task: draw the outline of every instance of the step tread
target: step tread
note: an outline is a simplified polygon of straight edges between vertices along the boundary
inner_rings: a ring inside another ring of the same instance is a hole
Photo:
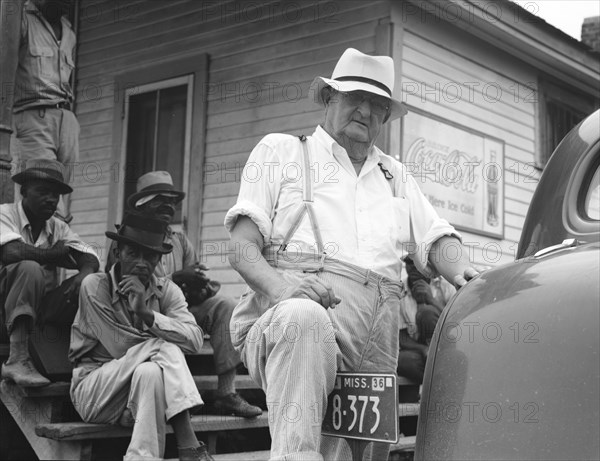
[[[34,398],[53,397],[69,397],[70,387],[70,383],[63,381],[51,383],[50,385],[42,387],[25,387],[17,386],[22,396]],[[199,391],[213,390],[217,389],[218,377],[214,375],[208,375],[204,376],[194,376],[195,383]],[[244,389],[259,389],[259,387],[252,379],[249,375],[237,375],[235,381],[235,386],[237,390]]]
[[[190,356],[194,356],[213,355],[214,351],[209,341],[205,338],[202,348],[199,353],[195,354],[189,354]],[[4,358],[8,357],[10,348],[9,344],[5,343],[0,343],[0,357]]]
[[[38,436],[59,440],[76,440],[115,437],[124,437],[130,435],[132,429],[114,425],[79,422],[65,422],[63,423],[50,423],[37,425],[35,431]],[[192,417],[192,424],[196,432],[206,432],[265,427],[268,427],[268,414],[266,412],[257,418],[247,419],[233,416],[213,415],[208,414],[196,415]],[[419,404],[399,404],[399,416],[418,415]]]
[[[35,431],[38,436],[61,441],[86,440],[93,439],[126,437],[131,435],[132,429],[128,427],[124,427],[116,425],[87,423],[83,422],[66,422],[64,423],[51,423],[39,424],[35,427]],[[268,427],[268,415],[265,411],[263,414],[255,418],[249,419],[231,416],[211,415],[194,415],[191,419],[193,428],[195,432],[209,432]],[[167,433],[172,433],[172,428],[169,424],[167,427]]]
[[[420,405],[419,403],[402,403],[398,405],[398,417],[417,416],[419,415]]]
[[[263,451],[258,451],[244,452],[224,454],[214,454],[212,455],[215,461],[268,461],[270,458],[270,450],[265,450]],[[177,459],[173,458],[171,459],[167,459],[164,461],[177,461]]]
[[[414,451],[416,443],[416,436],[401,436],[396,443],[390,445],[390,452],[405,451]]]
[[[18,386],[21,394],[25,397],[37,398],[48,397],[69,397],[70,383],[63,381],[54,382],[47,386],[35,388]],[[218,379],[216,375],[210,375],[200,376],[196,375],[194,378],[196,385],[199,391],[213,390],[217,389]],[[259,389],[259,387],[252,379],[249,375],[236,375],[235,386],[237,390],[252,389]],[[402,413],[398,416],[410,416],[411,414]],[[398,385],[404,385],[400,381]]]

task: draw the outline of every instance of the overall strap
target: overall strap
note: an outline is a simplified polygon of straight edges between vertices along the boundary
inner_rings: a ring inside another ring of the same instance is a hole
[[[384,160],[385,156],[384,155],[380,155],[380,160],[378,163],[378,165],[381,171],[388,183],[391,189],[392,195],[394,197],[396,197],[396,179],[395,177],[384,164]]]
[[[312,179],[310,169],[310,155],[306,136],[302,135],[299,137],[303,150],[302,174],[304,179],[303,196],[303,202],[296,212],[292,220],[292,225],[286,234],[277,252],[279,254],[286,250],[287,245],[299,227],[303,220],[305,215],[308,215],[316,242],[318,251],[321,256],[321,268],[323,267],[325,255],[324,247],[322,237],[314,209],[313,205],[314,199]]]

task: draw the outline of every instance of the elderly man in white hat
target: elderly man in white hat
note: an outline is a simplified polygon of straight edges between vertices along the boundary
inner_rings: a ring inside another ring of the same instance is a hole
[[[250,418],[263,414],[261,408],[250,404],[237,392],[235,386],[236,368],[241,362],[239,355],[232,345],[229,330],[230,319],[236,303],[235,299],[219,293],[220,284],[207,278],[204,272],[209,269],[199,262],[194,246],[184,233],[167,227],[167,243],[173,246],[173,251],[163,257],[155,269],[155,275],[159,277],[168,277],[181,287],[186,297],[189,309],[199,326],[210,335],[210,341],[214,351],[213,359],[218,380],[215,398],[208,404],[214,412]],[[130,208],[141,212],[148,216],[158,218],[170,225],[174,217],[177,205],[184,199],[185,193],[175,188],[170,173],[166,171],[151,171],[139,177],[136,186],[136,192],[127,198],[127,203]],[[110,250],[106,268],[107,272],[113,266],[115,259],[114,252]]]
[[[402,258],[410,254],[421,271],[430,274],[438,272],[459,287],[477,275],[455,229],[436,214],[405,167],[373,145],[384,123],[407,113],[405,107],[393,97],[394,65],[390,57],[368,55],[348,48],[337,63],[331,79],[316,77],[310,92],[325,108],[324,121],[309,137],[270,133],[259,142],[250,155],[246,168],[262,165],[268,174],[243,174],[237,203],[228,211],[224,222],[231,235],[230,262],[249,285],[232,316],[232,339],[250,373],[266,392],[272,440],[271,460],[315,460],[352,459],[346,442],[320,434],[324,411],[338,371],[395,373],[398,352],[399,304],[406,291],[400,281]],[[443,259],[448,245],[461,255],[450,261]],[[384,459],[386,448],[373,457]]]

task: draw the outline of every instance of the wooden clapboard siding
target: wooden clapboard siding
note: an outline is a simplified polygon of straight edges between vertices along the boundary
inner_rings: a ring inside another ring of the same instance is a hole
[[[450,23],[424,19],[420,17],[414,20],[408,19],[404,25],[402,52],[402,81],[403,95],[408,105],[416,109],[467,127],[504,142],[505,152],[503,169],[504,191],[504,239],[483,236],[472,232],[462,231],[463,241],[469,246],[474,262],[484,266],[493,266],[513,261],[528,207],[540,173],[533,168],[536,118],[535,108],[538,76],[532,68],[511,56],[472,38],[467,32],[459,30]]]
[[[210,263],[212,277],[221,280],[226,291],[239,296],[244,286],[240,277],[230,269],[227,259],[227,234],[222,225],[226,211],[236,200],[242,168],[255,144],[268,132],[310,133],[322,119],[322,110],[307,98],[309,85],[316,75],[329,75],[342,51],[350,45],[369,53],[375,52],[375,29],[379,21],[389,17],[390,5],[387,1],[368,2],[296,2],[288,1],[246,2],[153,1],[81,0],[77,79],[77,113],[81,127],[81,158],[88,166],[89,172],[100,167],[101,173],[98,178],[86,177],[81,168],[74,176],[75,191],[73,195],[74,229],[94,242],[106,242],[104,231],[114,224],[107,222],[108,211],[117,205],[108,202],[109,191],[123,180],[123,166],[116,163],[113,140],[115,109],[122,105],[115,87],[115,75],[168,60],[204,53],[209,54],[209,71],[206,95],[206,133],[204,151],[203,196],[196,204],[202,211],[199,249]],[[297,12],[297,17],[281,16],[285,8],[289,12]]]

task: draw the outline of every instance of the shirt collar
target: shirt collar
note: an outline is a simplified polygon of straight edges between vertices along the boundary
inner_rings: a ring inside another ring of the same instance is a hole
[[[25,11],[29,13],[40,14],[41,16],[41,13],[35,5],[31,0],[27,0],[25,3],[24,8]]]
[[[163,292],[162,291],[164,284],[164,280],[157,278],[153,273],[150,278],[150,280],[147,290],[146,288],[145,299],[147,300],[154,296],[159,300],[162,296]],[[118,282],[116,278],[116,268],[121,264],[117,261],[110,270],[109,275],[111,279],[112,289],[111,295],[113,304],[117,303],[121,298],[126,300],[127,298],[118,292]]]
[[[36,15],[47,27],[49,26],[50,31],[52,28],[48,22],[44,17],[39,9],[35,5],[31,0],[27,0],[24,6],[24,10],[26,13]],[[67,16],[63,14],[61,17],[61,24],[63,27],[63,33],[68,28],[72,28],[71,24]],[[54,32],[52,31],[52,35]]]
[[[27,229],[31,230],[31,225],[25,212],[23,206],[22,200],[20,200],[17,205],[17,210],[19,217],[21,225],[21,231]],[[53,227],[50,222],[55,219],[52,215],[44,224],[44,230],[48,236],[53,236]]]
[[[326,149],[326,152],[336,158],[339,163],[346,166],[350,171],[354,171],[354,167],[353,167],[346,151],[343,147],[338,144],[336,140],[320,126],[319,124],[312,135],[320,145]],[[361,175],[366,174],[376,166],[380,159],[381,150],[374,145],[370,150],[362,170],[361,171]]]

